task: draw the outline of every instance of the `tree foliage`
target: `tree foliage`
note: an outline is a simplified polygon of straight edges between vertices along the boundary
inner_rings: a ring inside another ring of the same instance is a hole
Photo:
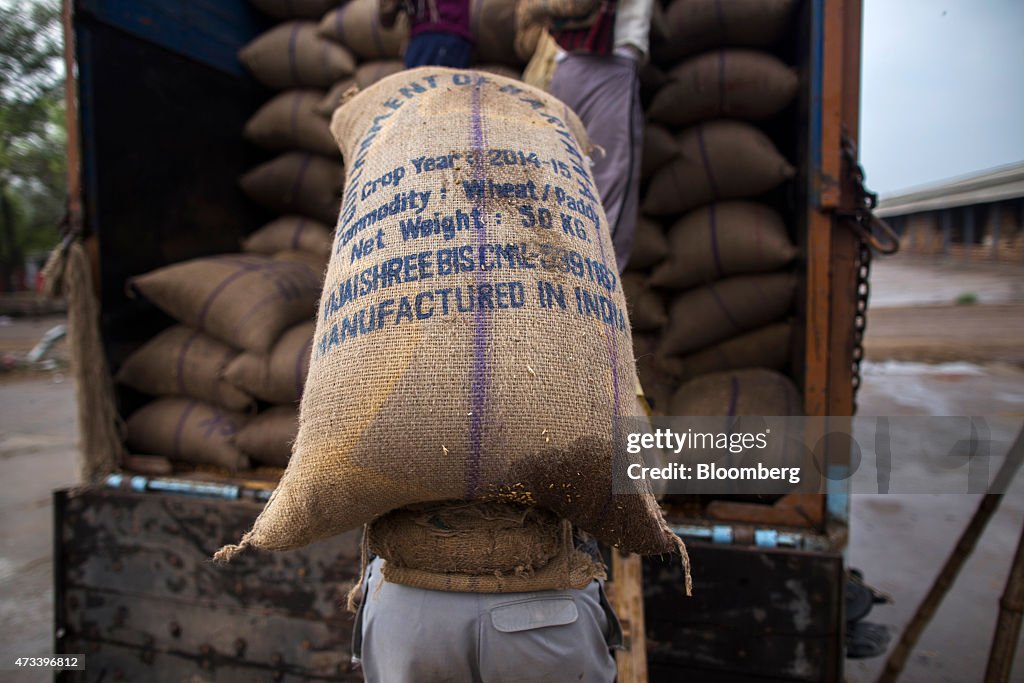
[[[26,254],[50,248],[57,242],[58,226],[64,213],[66,196],[62,42],[60,0],[35,0],[0,5],[0,271],[0,290],[10,289],[13,272],[20,267]]]

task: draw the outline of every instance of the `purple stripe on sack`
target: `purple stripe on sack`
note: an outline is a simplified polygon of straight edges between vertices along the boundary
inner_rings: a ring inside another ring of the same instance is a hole
[[[724,36],[727,30],[726,22],[721,0],[714,0],[714,7],[717,21],[722,35]]]
[[[198,333],[193,333],[184,342],[180,350],[176,366],[177,372],[176,382],[179,392],[183,395],[187,395],[187,390],[185,385],[184,376],[185,373],[184,368],[185,359],[192,344],[198,337]]]
[[[470,452],[466,470],[466,499],[475,499],[480,480],[483,431],[483,415],[486,400],[487,368],[486,357],[487,341],[486,337],[487,313],[481,305],[474,314],[474,358],[471,381]],[[473,87],[471,97],[471,117],[472,149],[477,159],[482,160],[486,156],[482,116],[481,85],[478,81]],[[486,216],[486,198],[481,195],[475,199],[475,204],[483,221],[473,227],[478,248],[487,241]],[[474,180],[482,183],[485,179],[485,165],[477,162],[474,166]],[[478,287],[485,282],[483,271],[476,270],[476,282]]]
[[[723,315],[732,326],[738,331],[743,331],[743,329],[732,316],[717,292],[714,284],[707,285],[707,287]]]
[[[172,445],[172,453],[176,458],[180,458],[181,454],[180,446],[184,427],[187,420],[191,413],[197,405],[197,401],[189,401],[185,409],[183,410],[175,429]]]
[[[245,275],[253,272],[254,268],[244,266],[232,273],[222,280],[208,295],[201,309],[196,321],[196,327],[203,331],[206,318],[214,301],[234,282]]]
[[[291,202],[294,204],[296,198],[299,194],[301,190],[305,175],[308,169],[312,159],[312,154],[305,154],[302,161],[293,186],[291,196]]]
[[[308,369],[308,363],[312,352],[313,338],[311,338],[302,348],[297,358],[295,368],[295,380],[296,396],[301,398]]]
[[[730,375],[730,392],[729,405],[727,413],[727,416],[732,417],[736,415],[740,389],[738,380],[735,375]]]
[[[302,23],[296,23],[293,28],[290,35],[288,47],[289,63],[289,70],[294,83],[301,85],[302,81],[298,72],[297,55],[298,34],[302,27]]]
[[[720,259],[720,255],[717,232],[717,220],[716,207],[712,204],[709,208],[709,219],[711,243],[713,260],[718,278],[725,277],[725,272]]]
[[[294,231],[293,236],[291,241],[291,245],[292,249],[297,250],[299,249],[300,237],[305,227],[306,219],[302,217],[299,221]]]
[[[702,123],[696,127],[696,131],[699,150],[708,181],[715,199],[719,198],[719,191],[713,174],[713,170],[707,152],[704,139],[704,125]]]
[[[298,138],[299,129],[298,122],[298,113],[303,97],[303,93],[295,93],[293,96],[293,102],[290,114],[290,119],[291,133]]]

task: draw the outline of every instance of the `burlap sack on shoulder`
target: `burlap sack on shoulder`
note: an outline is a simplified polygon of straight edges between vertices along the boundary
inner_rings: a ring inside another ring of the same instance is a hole
[[[292,327],[281,336],[269,354],[248,352],[240,354],[224,370],[225,380],[242,390],[266,402],[278,404],[295,403],[301,397],[309,366],[315,323],[309,322]]]
[[[126,443],[131,450],[142,453],[161,455],[173,460],[197,464],[217,465],[232,471],[249,468],[248,458],[233,445],[232,440],[248,419],[244,414],[225,410],[190,398],[159,398],[141,408],[128,417],[126,428]]]
[[[293,215],[287,215],[278,218],[263,226],[247,236],[242,243],[243,252],[260,254],[269,256],[287,249],[303,251],[329,258],[333,239],[328,226],[311,218]]]
[[[521,61],[515,49],[516,21],[516,0],[470,0],[470,29],[475,41],[475,61],[482,63],[496,63],[516,67],[521,66]]]
[[[661,329],[668,321],[664,300],[658,292],[650,288],[648,278],[645,274],[636,272],[627,272],[622,275],[622,286],[629,312],[632,329],[636,331],[655,331]]]
[[[325,94],[320,90],[290,90],[278,95],[261,107],[245,125],[244,132],[246,139],[262,147],[277,151],[298,149],[332,157],[340,157],[340,152],[330,132],[328,123],[317,109]]]
[[[328,11],[337,6],[337,0],[251,0],[252,4],[267,15],[279,19],[319,19]]]
[[[300,21],[291,21],[280,24],[259,36],[240,50],[239,59],[258,80],[268,87],[279,90],[291,88],[327,88],[342,78],[352,74],[355,69],[355,60],[348,50],[319,36],[316,22]]]
[[[776,371],[757,368],[703,375],[682,385],[672,399],[671,410],[673,415],[684,416],[794,416],[803,414],[802,398],[798,389],[789,378]]]
[[[795,170],[780,154],[767,136],[749,124],[730,120],[720,120],[696,125],[681,132],[677,138],[678,156],[655,173],[644,197],[642,210],[652,215],[663,215],[683,212],[713,201],[749,197],[769,191],[794,175]]]
[[[675,138],[668,129],[655,123],[647,123],[644,128],[641,164],[641,177],[646,180],[671,161],[678,155],[677,143]]]
[[[734,337],[706,349],[687,356],[659,358],[658,363],[664,374],[670,375],[681,382],[709,373],[758,367],[774,370],[782,370],[789,364],[791,352],[792,324],[787,322],[779,322]]]
[[[311,217],[327,225],[333,225],[337,217],[340,195],[344,182],[344,168],[341,163],[316,154],[289,151],[247,172],[239,181],[243,191],[254,201],[268,208],[281,213],[295,213]]]
[[[669,246],[663,229],[660,223],[648,217],[641,215],[637,219],[636,230],[628,267],[632,270],[645,270],[663,261],[669,253]]]
[[[668,257],[651,273],[651,285],[681,290],[730,276],[776,270],[788,265],[797,256],[797,250],[790,240],[786,227],[778,213],[764,204],[740,201],[729,201],[704,206],[685,215],[673,224],[668,233]]]
[[[239,431],[234,439],[235,445],[252,460],[262,464],[277,467],[286,467],[298,429],[298,411],[293,405],[272,407],[257,414],[244,426]]]
[[[202,331],[236,348],[257,352],[267,352],[286,329],[299,322],[313,318],[321,288],[320,276],[308,264],[281,261],[250,254],[229,254],[201,258],[170,265],[132,279],[130,285],[163,311],[186,325]]]
[[[611,496],[614,416],[634,412],[636,379],[628,321],[607,225],[579,141],[583,126],[562,102],[525,84],[478,72],[426,67],[391,76],[359,94],[336,113],[332,122],[350,172],[316,328],[310,370],[301,403],[299,435],[288,468],[269,503],[239,545],[223,548],[216,557],[225,561],[247,546],[283,551],[364,525],[388,511],[418,503],[453,500],[520,502],[546,508],[606,541],[643,554],[682,550],[645,483],[632,494]]]
[[[320,101],[317,107],[317,112],[328,119],[332,116],[334,112],[342,103],[346,93],[356,86],[356,81],[354,77],[348,77],[339,81],[332,86]]]
[[[747,275],[728,278],[681,293],[669,307],[669,320],[663,332],[659,349],[659,356],[685,355],[742,333],[769,324],[786,316],[792,306],[796,283],[796,277],[790,273],[774,273],[762,275]]]
[[[345,46],[363,60],[399,59],[402,55],[408,40],[409,28],[408,16],[400,12],[393,28],[385,28],[380,24],[379,13],[379,0],[350,0],[323,16],[318,28],[319,35]]]
[[[755,120],[769,117],[782,111],[792,100],[797,92],[798,80],[797,73],[771,54],[749,50],[723,49],[702,54],[687,60],[671,70],[668,82],[657,92],[647,111],[651,120],[674,126],[685,126],[704,120],[726,117]]]
[[[653,53],[656,60],[663,63],[676,61],[684,56],[701,52],[714,47],[740,47],[765,48],[773,46],[781,40],[790,24],[792,12],[796,0],[696,0],[673,0],[666,13],[668,36],[654,45]]]
[[[219,405],[233,411],[248,411],[254,407],[254,398],[221,378],[221,373],[238,354],[237,350],[205,334],[182,325],[175,325],[160,333],[126,358],[114,378],[118,383],[153,396],[184,396]]]

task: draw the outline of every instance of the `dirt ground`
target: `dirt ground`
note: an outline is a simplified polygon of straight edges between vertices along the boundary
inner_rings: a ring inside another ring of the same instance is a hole
[[[994,269],[896,260],[875,263],[863,387],[858,401],[863,415],[1024,415],[1024,372],[1021,368],[1024,333],[1024,268]],[[52,588],[51,491],[74,483],[76,430],[73,383],[59,362],[53,370],[0,371],[0,544],[0,658],[51,652]],[[869,619],[902,629],[978,503],[978,497],[969,495],[853,495],[848,562],[863,571],[869,583],[893,595],[896,605],[877,607]],[[1024,477],[1020,476],[987,530],[976,551],[911,658],[903,680],[912,683],[980,681],[1009,564],[1024,523]],[[60,317],[0,319],[0,358],[23,355]],[[848,661],[847,673],[850,683],[873,682],[883,659]],[[2,673],[0,681],[47,681],[46,674]],[[973,292],[980,302],[966,307],[951,304],[964,292]],[[1015,680],[1024,681],[1024,645],[1016,658]],[[62,341],[54,348],[54,359],[67,358]]]

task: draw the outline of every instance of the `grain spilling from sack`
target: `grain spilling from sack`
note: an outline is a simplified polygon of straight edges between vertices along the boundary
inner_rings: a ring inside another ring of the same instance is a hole
[[[653,176],[643,202],[643,211],[655,215],[680,213],[712,201],[756,196],[772,189],[793,176],[794,169],[779,153],[766,135],[749,124],[736,121],[721,120],[696,125],[681,132],[677,138],[678,156],[662,168]]]
[[[762,48],[771,47],[782,39],[789,25],[790,16],[795,5],[795,0],[694,0],[673,0],[666,13],[668,35],[666,39],[655,44],[653,51],[655,59],[660,62],[669,62],[718,46]]]
[[[299,322],[313,319],[322,285],[319,274],[306,264],[285,262],[251,254],[231,254],[201,258],[170,265],[132,279],[130,283],[133,288],[169,315],[195,329],[200,330],[236,348],[257,352],[267,352],[286,329]]]
[[[669,311],[669,319],[663,333],[659,352],[660,356],[684,355],[750,330],[775,322],[787,314],[792,304],[796,283],[795,276],[789,273],[775,273],[764,275],[750,275],[727,278],[683,293],[672,302]]]
[[[333,114],[336,109],[340,106],[345,95],[350,89],[356,86],[356,81],[354,77],[349,77],[339,81],[333,85],[321,100],[317,107],[317,112],[329,119]]]
[[[328,258],[331,250],[332,236],[327,225],[303,216],[287,215],[276,219],[258,229],[246,237],[242,243],[242,251],[270,256],[287,249],[305,251]]]
[[[641,273],[633,272],[627,272],[622,275],[622,286],[629,312],[632,329],[638,331],[656,331],[663,327],[668,321],[665,305],[659,293],[650,288],[647,276]]]
[[[641,177],[645,179],[650,178],[656,172],[675,158],[678,154],[676,139],[668,129],[658,124],[648,123],[644,127],[641,163]]]
[[[270,209],[283,213],[295,213],[311,217],[325,224],[333,225],[337,217],[340,195],[344,182],[344,167],[340,163],[315,154],[296,152],[290,152],[281,155],[247,172],[240,180],[241,187],[250,199]]]
[[[337,145],[330,133],[329,124],[319,112],[318,108],[324,96],[321,90],[290,90],[278,95],[262,106],[245,125],[244,134],[249,141],[267,149],[278,151],[297,149],[308,151],[331,157],[341,157]]]
[[[261,464],[276,467],[286,467],[298,428],[298,411],[293,405],[271,407],[255,416],[237,433],[234,442],[239,449],[253,460]]]
[[[703,375],[682,385],[673,397],[671,405],[672,414],[682,416],[792,416],[804,414],[799,391],[790,379],[776,371],[764,369],[747,369]]]
[[[730,201],[708,205],[688,213],[673,224],[668,233],[668,258],[652,271],[651,284],[658,287],[684,289],[734,275],[776,270],[789,264],[796,256],[797,250],[790,240],[786,228],[777,212],[763,204],[741,201]]]
[[[239,52],[239,60],[258,80],[268,87],[279,90],[294,88],[326,88],[355,71],[355,61],[351,53],[343,47],[318,36],[316,22],[290,21],[279,25],[256,38]]]
[[[243,414],[218,408],[209,404],[186,398],[160,398],[142,407],[130,416],[126,425],[126,442],[129,448],[140,453],[163,455],[171,459],[196,464],[216,465],[234,471],[249,467],[249,460],[231,441],[249,419]]]
[[[628,267],[632,270],[640,270],[649,268],[663,261],[669,253],[669,245],[661,225],[658,222],[640,214],[637,221],[635,236]]]
[[[267,15],[279,19],[318,19],[337,5],[337,0],[251,0],[252,4]]]
[[[153,396],[185,396],[222,406],[230,410],[247,411],[255,406],[253,397],[221,378],[222,371],[238,356],[238,351],[208,335],[181,325],[174,325],[151,339],[125,359],[114,378],[118,383]]]
[[[294,326],[282,335],[269,354],[248,352],[240,354],[224,370],[224,378],[234,386],[266,402],[278,404],[295,403],[301,396],[308,372],[315,323],[309,322]]]
[[[648,109],[648,115],[652,120],[675,126],[684,126],[705,120],[724,117],[747,119],[763,119],[779,113],[791,102],[796,93],[798,80],[796,72],[768,53],[746,50],[729,49],[707,52],[681,63],[670,71],[668,82],[656,94]]]
[[[791,349],[792,324],[788,322],[776,323],[739,335],[708,348],[684,357],[674,357],[660,358],[658,362],[659,367],[678,381],[684,381],[708,373],[758,367],[781,371],[789,364]]]
[[[495,63],[518,67],[521,63],[515,48],[516,0],[470,0],[470,29],[475,41],[475,61],[481,63]]]
[[[424,67],[385,78],[341,107],[331,121],[349,170],[336,241],[318,316],[310,370],[301,403],[299,435],[289,465],[271,500],[239,545],[224,548],[216,557],[224,561],[247,546],[284,550],[362,526],[382,514],[411,504],[454,500],[517,502],[546,508],[608,542],[642,553],[662,553],[681,548],[645,485],[631,495],[612,495],[612,420],[618,414],[634,414],[636,377],[628,321],[606,222],[580,142],[583,126],[557,99],[519,82],[477,72]],[[580,268],[569,271],[544,254],[560,254]]]
[[[323,17],[318,27],[319,35],[346,46],[362,60],[398,59],[402,56],[408,39],[409,28],[408,19],[405,13],[399,13],[395,24],[391,29],[381,26],[379,18],[379,0],[350,0]]]

